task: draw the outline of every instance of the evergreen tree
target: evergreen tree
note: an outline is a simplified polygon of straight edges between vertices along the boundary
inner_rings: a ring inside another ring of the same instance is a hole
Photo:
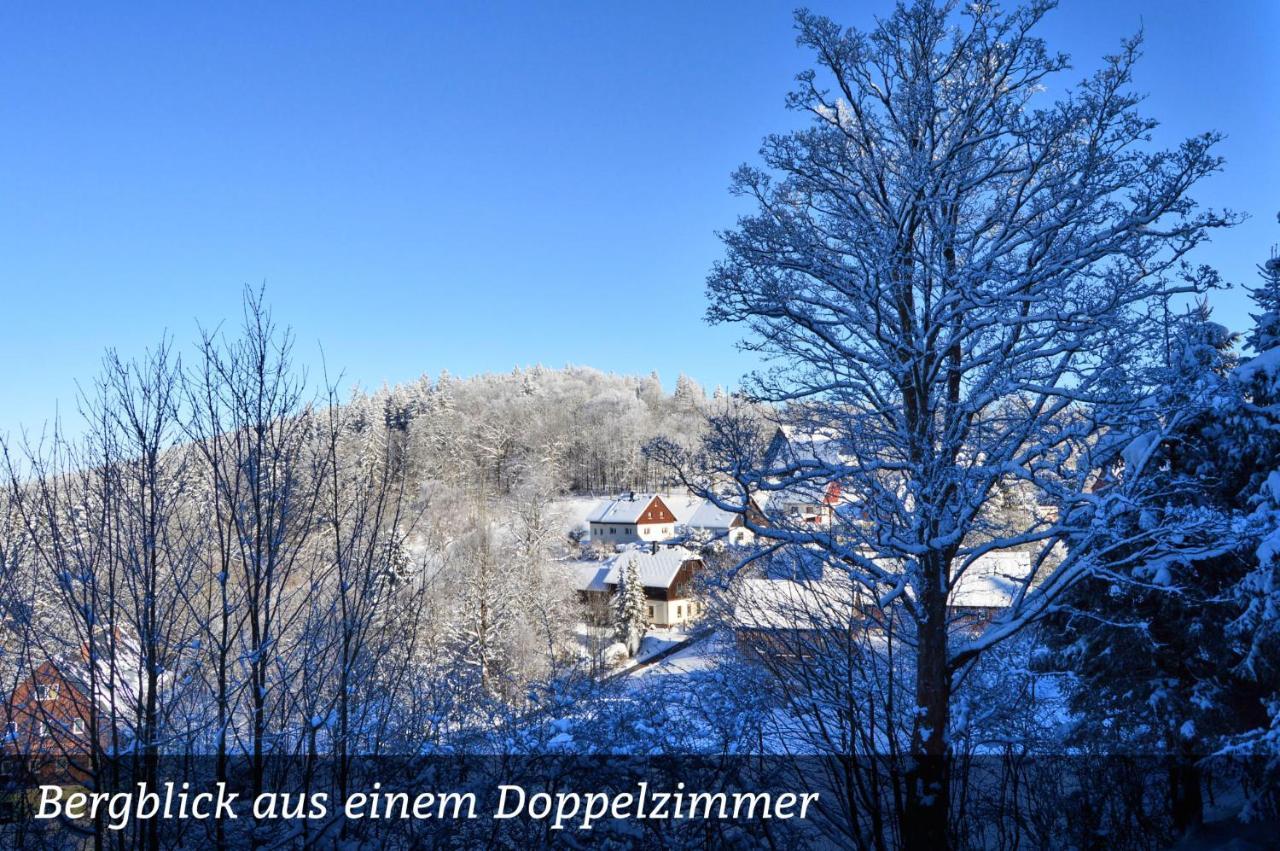
[[[1256,325],[1247,338],[1247,342],[1252,350],[1259,355],[1280,345],[1280,257],[1273,246],[1270,258],[1258,267],[1263,284],[1259,287],[1250,291],[1252,297],[1261,312],[1251,315]],[[1276,217],[1280,222],[1280,214]]]
[[[1242,471],[1224,447],[1227,433],[1219,412],[1233,407],[1233,335],[1209,319],[1209,310],[1200,304],[1174,325],[1170,356],[1161,387],[1152,401],[1174,424],[1156,446],[1141,435],[1125,447],[1123,477],[1145,467],[1142,489],[1126,498],[1098,491],[1107,510],[1108,535],[1094,540],[1100,569],[1070,592],[1045,627],[1046,642],[1060,664],[1074,675],[1068,697],[1077,722],[1072,735],[1077,744],[1100,743],[1108,752],[1161,754],[1169,763],[1169,812],[1175,830],[1182,832],[1201,822],[1203,807],[1199,761],[1235,723],[1234,700],[1239,691],[1224,673],[1231,667],[1232,649],[1222,638],[1233,612],[1224,592],[1240,571],[1247,543],[1229,532]],[[1188,514],[1202,514],[1201,534],[1153,549],[1151,558],[1128,543],[1163,527],[1174,528]]]
[[[416,571],[410,554],[405,544],[405,532],[397,527],[384,545],[382,569],[375,580],[374,599],[376,621],[383,629],[394,629],[399,621],[411,617],[413,613],[409,607],[416,604],[413,596],[414,580]]]
[[[705,393],[702,387],[694,379],[683,373],[679,373],[673,395],[673,401],[678,410],[690,411],[697,410],[705,400]]]
[[[628,556],[619,573],[619,583],[613,599],[613,624],[618,641],[626,645],[628,654],[633,657],[639,652],[641,642],[647,628],[646,610],[647,606],[644,589],[639,577],[638,564],[635,558]]]
[[[1259,267],[1263,285],[1250,292],[1260,311],[1254,315],[1255,326],[1247,338],[1256,355],[1242,364],[1233,376],[1244,398],[1235,416],[1235,455],[1250,477],[1241,489],[1243,508],[1247,513],[1247,528],[1256,545],[1247,555],[1247,570],[1229,591],[1239,613],[1229,626],[1227,634],[1237,643],[1240,658],[1233,672],[1260,690],[1258,706],[1252,706],[1251,723],[1227,744],[1229,750],[1267,754],[1273,781],[1280,772],[1280,656],[1280,258],[1273,247],[1271,258]],[[1280,806],[1280,795],[1273,791],[1271,801],[1262,802],[1273,810]]]
[[[1049,643],[1077,678],[1071,700],[1080,722],[1080,738],[1113,739],[1113,746],[1148,746],[1174,755],[1171,794],[1175,824],[1188,827],[1199,818],[1197,755],[1209,753],[1263,753],[1271,781],[1253,785],[1262,791],[1247,803],[1252,812],[1274,812],[1280,804],[1273,779],[1280,770],[1280,625],[1280,261],[1273,250],[1271,258],[1259,267],[1262,284],[1250,292],[1258,309],[1246,340],[1255,355],[1237,366],[1229,347],[1231,337],[1209,322],[1203,308],[1182,322],[1176,334],[1164,388],[1153,402],[1170,417],[1181,416],[1181,424],[1143,462],[1157,471],[1137,501],[1116,507],[1109,517],[1114,544],[1140,528],[1158,527],[1176,512],[1217,514],[1217,534],[1176,542],[1174,558],[1154,561],[1124,575],[1102,575],[1079,587],[1047,631]],[[1139,453],[1129,451],[1125,463],[1137,461]]]

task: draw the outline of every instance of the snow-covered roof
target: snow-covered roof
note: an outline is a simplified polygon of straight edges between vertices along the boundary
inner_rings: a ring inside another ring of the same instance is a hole
[[[855,605],[866,596],[843,571],[824,568],[817,557],[798,559],[790,556],[771,566],[766,576],[743,579],[734,592],[734,619],[739,626],[749,628],[785,629],[832,628],[857,615]],[[986,554],[968,568],[955,584],[949,603],[952,608],[1005,608],[1011,605],[1031,566],[1028,553],[1008,551]]]
[[[575,577],[575,586],[577,590],[582,591],[605,592],[609,590],[606,583],[610,570],[609,563],[586,565],[578,568]]]
[[[734,620],[737,626],[752,629],[830,629],[847,623],[850,618],[859,618],[856,606],[861,596],[847,575],[834,571],[825,571],[820,579],[803,581],[790,579],[754,578],[745,579],[735,592]]]
[[[587,517],[588,522],[597,523],[617,523],[630,524],[637,523],[641,518],[643,512],[652,502],[657,495],[652,493],[630,493],[611,499],[602,500],[591,512]]]
[[[83,645],[78,653],[62,653],[46,661],[39,669],[50,671],[93,701],[104,715],[117,721],[128,721],[132,710],[145,695],[145,679],[142,675],[142,661],[140,645],[132,636],[116,631],[113,637],[106,629],[100,628],[94,634],[95,650],[92,669],[89,664],[88,644]]]
[[[703,500],[687,521],[682,521],[691,528],[722,531],[727,530],[740,518],[739,514],[721,509],[709,500]]]
[[[643,512],[652,502],[654,498],[659,499],[676,519],[676,523],[688,523],[699,510],[706,500],[688,493],[635,493],[604,500],[598,503],[587,516],[587,521],[593,523],[619,523],[628,524],[637,523],[643,520]]]
[[[1005,608],[1012,605],[1023,581],[1031,570],[1030,553],[1015,551],[986,553],[966,570],[955,583],[950,596],[950,606],[958,608]]]
[[[658,495],[676,518],[677,523],[688,524],[700,509],[705,501],[701,498],[688,493],[680,494],[663,493]]]
[[[683,547],[660,548],[655,552],[648,549],[635,549],[626,551],[613,559],[609,575],[606,581],[615,585],[619,583],[623,571],[629,567],[628,563],[634,561],[637,567],[641,584],[648,587],[669,587],[676,577],[681,567],[687,562],[698,559],[696,555]]]
[[[631,561],[635,561],[642,586],[668,588],[676,578],[682,566],[688,562],[697,560],[698,556],[684,547],[662,547],[655,552],[650,548],[636,548],[628,549],[601,565],[591,565],[580,568],[575,578],[577,589],[581,591],[606,591],[619,584],[622,573]]]
[[[1019,587],[1019,582],[1014,578],[995,574],[973,575],[965,574],[950,594],[950,603],[953,608],[1005,608],[1012,604],[1015,595]]]
[[[778,429],[769,449],[769,463],[783,466],[804,463],[817,463],[836,466],[847,464],[852,458],[852,453],[848,452],[836,433],[832,430],[818,429],[803,431],[791,425],[781,425]]]

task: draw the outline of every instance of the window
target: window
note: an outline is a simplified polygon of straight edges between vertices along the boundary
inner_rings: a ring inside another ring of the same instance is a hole
[[[78,735],[83,735],[85,731],[85,724],[83,720],[84,719],[76,718],[71,721],[71,733]]]
[[[5,723],[5,733],[6,737],[16,737],[17,733],[17,723],[13,721],[10,721]]]
[[[610,536],[616,534],[616,528],[614,527],[610,527],[609,532]]]
[[[37,730],[39,737],[45,737],[49,736],[50,732],[48,724],[44,722],[39,722]]]
[[[665,526],[662,530],[662,534],[667,535],[671,534],[670,533],[670,528]]]
[[[651,605],[647,607],[648,611],[648,616],[651,620],[654,616],[654,607]]]
[[[683,606],[676,606],[676,614],[677,618],[682,617],[683,613]]]
[[[36,698],[38,702],[47,702],[57,700],[59,691],[57,684],[43,684],[36,687]]]

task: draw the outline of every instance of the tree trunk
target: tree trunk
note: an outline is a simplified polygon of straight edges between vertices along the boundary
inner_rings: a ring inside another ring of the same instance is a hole
[[[1174,828],[1178,835],[1182,835],[1200,826],[1203,821],[1203,808],[1202,773],[1194,758],[1184,754],[1179,753],[1169,771],[1170,812]]]
[[[904,848],[919,851],[946,848],[948,844],[949,764],[946,734],[949,718],[950,680],[947,667],[946,597],[941,580],[941,568],[930,559],[920,566],[928,579],[920,600],[927,617],[919,624],[916,679],[916,719],[913,725],[910,760],[906,776],[907,798],[902,828]]]

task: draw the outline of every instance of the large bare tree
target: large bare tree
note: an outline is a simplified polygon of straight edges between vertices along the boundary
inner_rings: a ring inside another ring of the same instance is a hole
[[[1187,193],[1220,166],[1213,133],[1195,137],[1168,151],[1151,148],[1155,122],[1140,115],[1130,83],[1140,44],[1132,39],[1075,88],[1060,88],[1059,77],[1070,66],[1032,33],[1054,3],[1036,0],[1016,10],[922,0],[901,5],[867,32],[847,29],[807,11],[797,14],[799,42],[816,53],[817,69],[802,73],[788,106],[809,118],[803,128],[765,140],[762,166],[739,169],[732,188],[755,206],[723,238],[728,254],[709,277],[710,322],[742,323],[750,331],[743,345],[772,363],[750,381],[755,397],[777,404],[802,434],[821,433],[804,451],[765,456],[739,423],[715,422],[703,468],[737,484],[734,497],[702,485],[722,506],[739,511],[767,544],[813,548],[853,579],[868,601],[905,619],[902,641],[915,676],[902,836],[909,848],[943,847],[947,834],[950,699],[954,682],[979,655],[1039,617],[1061,590],[1092,570],[1097,549],[1061,547],[1065,540],[1083,541],[1124,488],[1090,491],[1116,423],[1141,419],[1140,394],[1128,392],[1158,352],[1167,300],[1215,285],[1214,273],[1188,265],[1186,255],[1232,217],[1199,209]],[[949,600],[960,579],[989,552],[1027,551],[1032,565],[1007,612],[976,634],[949,629]],[[744,497],[775,492],[833,494],[856,515],[837,516],[832,527],[753,520]],[[985,507],[997,487],[1028,488],[1035,502],[1057,508],[1035,513],[1019,528],[997,528]],[[1131,557],[1146,558],[1158,544],[1152,537],[1128,543]],[[670,446],[657,450],[687,472],[697,465]]]

